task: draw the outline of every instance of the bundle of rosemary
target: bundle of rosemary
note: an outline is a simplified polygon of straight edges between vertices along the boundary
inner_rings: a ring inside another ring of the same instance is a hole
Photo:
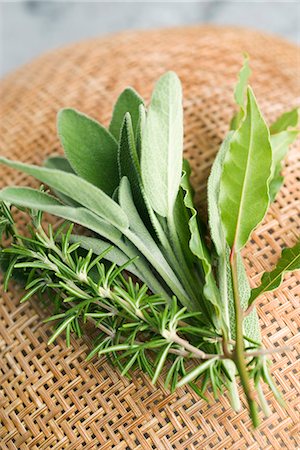
[[[258,402],[267,415],[269,410],[262,388],[262,382],[267,383],[280,401],[280,396],[270,375],[267,355],[279,349],[266,349],[262,347],[255,303],[262,294],[278,287],[285,272],[300,269],[300,242],[295,247],[285,249],[275,269],[263,275],[259,288],[250,289],[240,252],[247,242],[252,232],[263,219],[283,182],[281,174],[282,162],[290,144],[297,138],[298,110],[283,114],[269,128],[263,118],[252,90],[247,85],[250,71],[247,57],[234,92],[238,110],[231,123],[231,130],[227,135],[214,162],[208,182],[208,225],[201,220],[194,205],[189,163],[183,159],[183,117],[181,83],[174,72],[168,72],[158,80],[147,111],[141,97],[131,88],[125,89],[117,100],[109,129],[76,110],[64,109],[58,113],[58,132],[66,157],[54,156],[46,160],[43,168],[0,157],[1,163],[31,175],[52,189],[52,195],[42,187],[38,190],[25,187],[6,187],[0,191],[0,230],[2,238],[10,237],[10,244],[1,249],[1,262],[5,272],[4,289],[12,275],[24,280],[26,292],[21,301],[26,301],[36,293],[53,306],[53,314],[48,320],[56,323],[49,345],[63,332],[69,347],[71,334],[82,336],[87,320],[94,326],[96,337],[93,348],[87,359],[104,354],[126,375],[137,367],[149,374],[154,384],[163,373],[166,386],[172,389],[188,384],[204,399],[206,387],[211,386],[215,397],[227,388],[233,409],[240,410],[236,381],[239,376],[247,399],[254,427],[258,425]],[[13,206],[27,213],[29,218],[29,236],[20,234],[14,219]],[[64,219],[59,227],[46,226],[42,220],[43,211]],[[73,224],[78,224],[91,232],[79,235],[74,232]]]

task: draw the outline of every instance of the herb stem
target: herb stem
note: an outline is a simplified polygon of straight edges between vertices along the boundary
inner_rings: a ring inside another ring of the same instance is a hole
[[[257,407],[250,384],[250,381],[245,356],[245,350],[243,332],[243,320],[244,316],[240,300],[238,280],[237,269],[237,255],[233,246],[230,256],[230,263],[231,269],[234,300],[236,328],[235,327],[236,335],[236,342],[233,354],[233,358],[239,373],[241,381],[248,403],[254,427],[258,427],[259,423],[258,412]]]

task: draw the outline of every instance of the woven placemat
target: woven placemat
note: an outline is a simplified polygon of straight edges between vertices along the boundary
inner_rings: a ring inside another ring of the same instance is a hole
[[[264,419],[259,429],[253,433],[247,409],[238,414],[232,411],[225,395],[218,402],[208,393],[210,405],[201,400],[189,388],[181,388],[171,395],[160,381],[155,388],[143,373],[135,372],[132,381],[122,377],[103,359],[90,363],[85,362],[89,343],[73,339],[71,349],[67,349],[61,337],[55,345],[47,346],[50,326],[40,323],[44,313],[37,301],[19,305],[21,290],[13,283],[8,294],[2,294],[0,308],[0,449],[99,449],[103,450],[198,449],[300,449],[299,430],[299,392],[296,344],[299,348],[299,317],[300,273],[286,277],[281,289],[262,298],[258,308],[265,346],[289,345],[295,348],[286,355],[273,355],[273,375],[286,400],[286,410],[274,402],[272,394],[267,393],[273,415]],[[249,52],[254,75],[251,82],[266,118],[272,120],[285,110],[300,104],[299,51],[296,47],[277,38],[243,29],[208,27],[196,27],[145,32],[130,32],[76,44],[43,56],[7,77],[1,83],[0,152],[12,158],[40,164],[46,155],[61,152],[55,129],[55,117],[58,110],[66,106],[77,108],[107,124],[116,98],[126,85],[133,85],[147,100],[158,76],[168,69],[176,70],[183,82],[185,115],[185,150],[193,168],[193,182],[197,192],[197,201],[205,205],[205,183],[215,154],[233,113],[233,89],[244,51]],[[262,271],[271,269],[279,256],[282,245],[292,246],[300,232],[300,155],[298,142],[288,154],[285,170],[285,184],[261,227],[255,233],[244,253],[252,286],[258,283]],[[0,185],[35,183],[24,175],[0,168]]]

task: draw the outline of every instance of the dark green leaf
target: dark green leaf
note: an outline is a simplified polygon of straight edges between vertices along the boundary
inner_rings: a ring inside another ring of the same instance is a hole
[[[280,284],[285,273],[291,271],[300,270],[300,241],[293,247],[284,249],[275,269],[273,271],[264,273],[262,277],[260,286],[256,288],[251,291],[251,296],[249,302],[249,306],[253,303],[257,297],[267,292],[272,291],[279,287]]]
[[[113,137],[101,124],[87,116],[72,109],[64,109],[59,112],[57,124],[59,136],[66,155],[75,172],[81,177],[102,190],[110,196],[118,185],[117,168],[117,143]]]
[[[247,114],[240,128],[234,133],[230,145],[230,150],[226,154],[221,178],[219,202],[223,227],[228,245],[238,251],[245,246],[252,231],[263,219],[269,204],[268,182],[271,174],[272,154],[268,128],[259,110],[252,90],[248,87],[248,95]]]
[[[117,101],[114,108],[111,122],[109,128],[110,133],[114,136],[117,141],[119,141],[121,128],[122,128],[124,117],[127,112],[131,114],[134,136],[136,133],[137,126],[139,119],[139,106],[143,104],[143,100],[135,90],[129,87],[122,92]]]

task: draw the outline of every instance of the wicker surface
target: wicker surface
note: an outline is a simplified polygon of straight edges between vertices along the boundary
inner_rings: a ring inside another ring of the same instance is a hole
[[[225,396],[218,403],[208,394],[211,401],[209,406],[186,387],[170,395],[161,384],[153,388],[148,378],[137,372],[130,382],[102,360],[86,364],[87,343],[77,340],[71,349],[66,348],[62,339],[48,348],[49,325],[41,325],[42,312],[37,303],[17,304],[21,292],[14,284],[9,294],[2,296],[0,306],[0,449],[116,449],[121,450],[180,449],[299,449],[299,390],[296,346],[299,342],[299,273],[287,277],[281,289],[263,298],[258,308],[265,346],[290,345],[295,349],[287,354],[273,356],[273,374],[286,399],[286,410],[275,403],[271,394],[267,394],[272,406],[272,415],[264,420],[259,430],[252,432],[247,409],[238,414],[233,413]],[[46,155],[61,151],[56,137],[55,114],[63,106],[75,107],[107,124],[114,100],[126,85],[131,84],[148,100],[155,79],[167,69],[175,69],[183,81],[185,104],[185,149],[194,169],[194,181],[199,201],[204,201],[206,179],[216,150],[227,129],[233,110],[232,91],[241,62],[241,51],[249,51],[254,74],[252,84],[266,117],[271,120],[284,110],[299,104],[299,52],[296,47],[278,39],[249,31],[204,27],[139,33],[128,33],[82,43],[45,55],[6,78],[1,84],[1,153],[25,161],[40,163]],[[252,285],[258,283],[261,271],[271,268],[279,256],[282,244],[291,246],[300,234],[299,193],[300,159],[299,143],[289,153],[285,170],[286,182],[264,222],[245,251]],[[1,185],[26,183],[30,180],[23,175],[1,168]]]

